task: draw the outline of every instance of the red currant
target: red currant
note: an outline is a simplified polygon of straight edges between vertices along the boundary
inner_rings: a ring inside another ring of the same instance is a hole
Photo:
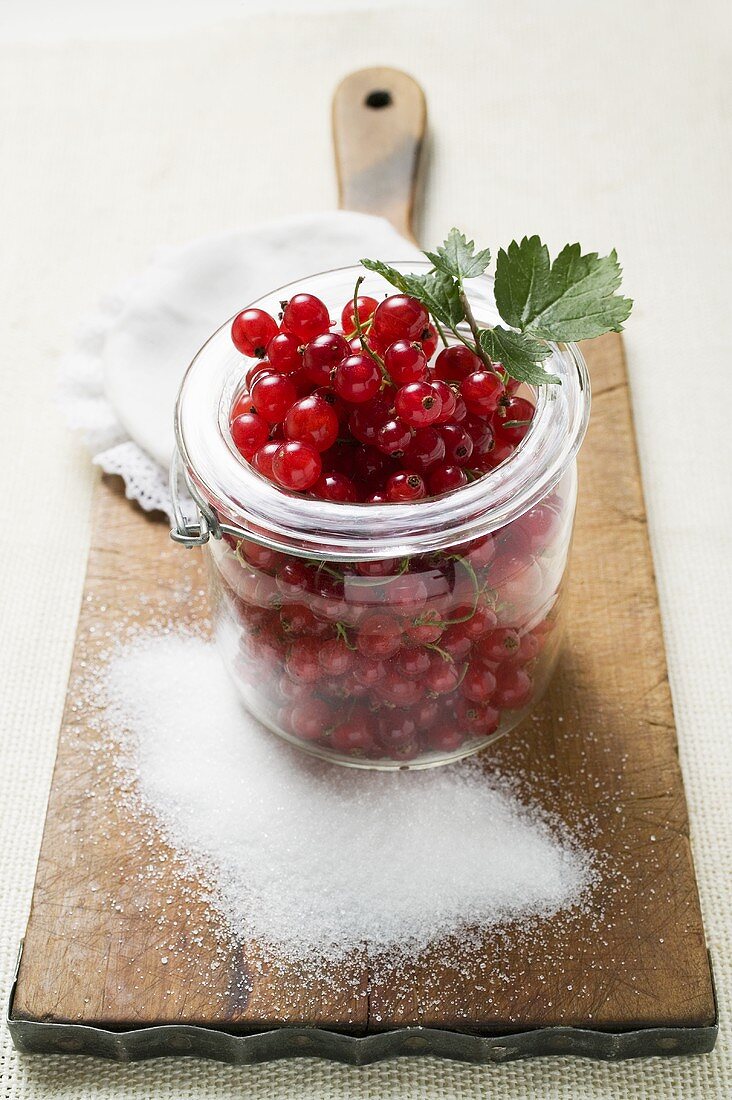
[[[489,416],[495,411],[504,392],[503,384],[498,376],[490,371],[483,369],[472,373],[462,380],[460,384],[461,394],[469,412],[482,416]]]
[[[298,441],[291,441],[280,444],[272,462],[273,473],[278,483],[284,488],[297,491],[304,491],[311,488],[317,481],[320,476],[322,466],[319,453],[315,448],[306,443]]]
[[[520,443],[528,432],[535,410],[534,406],[526,399],[519,397],[511,396],[500,403],[498,414],[494,421],[502,441],[515,445]]]
[[[428,336],[429,314],[423,305],[416,299],[407,295],[398,294],[388,297],[379,304],[373,316],[372,334],[387,346],[398,340],[419,340]]]
[[[429,361],[433,356],[437,346],[438,340],[438,335],[434,325],[428,323],[427,330],[427,335],[421,339],[422,348],[426,359]]]
[[[266,443],[268,435],[268,427],[266,422],[255,413],[246,413],[235,418],[231,425],[231,432],[233,441],[237,449],[247,460],[251,459],[256,451]]]
[[[448,694],[457,688],[460,678],[460,674],[454,664],[435,654],[430,668],[425,677],[425,685],[429,691],[439,695]]]
[[[273,337],[267,348],[267,353],[270,364],[277,372],[285,374],[292,374],[301,369],[303,362],[303,349],[302,342],[297,336],[290,332],[279,332]]]
[[[468,483],[468,478],[464,470],[460,466],[443,464],[434,467],[428,474],[427,483],[430,495],[437,496],[461,487]]]
[[[311,383],[316,386],[328,386],[332,370],[345,358],[350,354],[350,349],[346,340],[339,334],[327,332],[317,337],[305,346],[303,357],[303,369],[306,376]]]
[[[289,300],[284,307],[282,323],[284,328],[306,343],[327,332],[330,327],[330,319],[328,309],[320,299],[310,293],[298,293]]]
[[[496,673],[497,685],[492,699],[496,706],[507,709],[519,709],[527,704],[531,699],[533,691],[533,683],[530,675],[522,668],[510,665],[500,667]]]
[[[434,372],[437,378],[448,382],[452,381],[460,382],[470,374],[486,369],[483,361],[473,352],[462,344],[445,348],[438,354],[434,366]]]
[[[398,340],[389,346],[385,353],[384,359],[385,367],[395,384],[399,386],[412,382],[423,381],[427,374],[427,361],[420,344],[414,341]]]
[[[485,703],[489,702],[496,688],[496,677],[489,667],[473,665],[467,671],[461,686],[462,693],[470,700],[477,703]]]
[[[256,412],[270,424],[275,424],[283,421],[288,410],[296,398],[296,390],[289,378],[281,374],[267,373],[258,377],[252,386],[251,397]]]
[[[409,427],[398,419],[389,419],[382,424],[376,435],[376,446],[385,454],[399,457],[403,455],[412,438],[412,433]]]
[[[313,697],[294,704],[289,713],[289,720],[288,725],[297,736],[305,740],[318,740],[323,734],[332,720],[332,710],[325,701],[316,697]]]
[[[415,501],[426,497],[426,488],[423,480],[417,473],[404,471],[392,475],[387,482],[386,491],[389,502],[401,503]]]
[[[244,355],[261,359],[265,356],[268,344],[278,331],[277,323],[268,313],[259,309],[251,308],[239,313],[234,319],[231,326],[231,332],[232,340],[237,349]]]
[[[412,646],[402,649],[396,662],[401,673],[408,678],[413,679],[420,679],[427,671],[431,664],[430,654],[423,648]]]
[[[280,445],[278,441],[271,441],[266,443],[255,452],[251,461],[256,470],[270,480],[274,480],[274,475],[272,467],[274,456]]]
[[[289,439],[296,440],[309,444],[319,452],[329,449],[337,440],[339,429],[338,417],[332,407],[320,397],[312,395],[294,402],[287,412],[285,419],[285,432]]]
[[[351,404],[359,404],[370,400],[378,394],[381,384],[381,373],[377,364],[364,351],[350,356],[342,360],[335,370],[333,377],[333,387],[336,393],[345,401]]]
[[[372,317],[378,305],[377,299],[367,296],[360,296],[356,299],[358,319],[361,326],[365,326]],[[353,300],[349,300],[344,307],[341,314],[341,324],[344,332],[349,338],[356,330],[354,305]]]
[[[422,473],[443,460],[445,456],[445,443],[439,431],[434,426],[416,429],[404,454],[404,465],[409,469]]]
[[[439,431],[445,445],[445,461],[449,464],[463,466],[468,465],[474,446],[472,438],[460,424],[448,423],[439,426]]]
[[[323,473],[314,486],[312,492],[317,498],[330,501],[351,503],[358,501],[358,495],[353,481],[343,473],[334,472],[332,473]]]
[[[244,390],[237,398],[233,405],[230,419],[233,420],[239,416],[255,411],[251,397],[248,391]]]
[[[396,412],[400,418],[412,427],[425,427],[432,424],[439,418],[442,408],[440,397],[433,389],[430,384],[423,382],[414,382],[401,387],[396,393],[395,402]]]
[[[453,419],[457,404],[457,396],[454,390],[448,384],[443,381],[438,379],[431,383],[432,389],[439,396],[441,404],[441,412],[435,423],[443,425],[449,422]]]
[[[462,732],[459,728],[452,726],[439,726],[434,729],[430,730],[427,737],[427,742],[430,748],[436,751],[443,752],[453,752],[460,748],[463,744],[464,740],[464,736]]]
[[[354,713],[331,732],[329,743],[332,748],[347,755],[362,755],[374,749],[374,742],[370,722],[366,715]]]
[[[490,663],[499,663],[513,657],[519,649],[520,643],[520,638],[516,630],[509,628],[500,628],[491,631],[476,643],[476,650],[481,660]]]
[[[375,611],[367,614],[360,622],[358,626],[356,641],[357,648],[364,656],[378,661],[387,660],[392,657],[399,651],[402,641],[402,633],[397,618],[385,612]]]
[[[348,428],[355,439],[364,444],[377,444],[379,433],[389,417],[389,401],[382,394],[378,394],[371,400],[363,403],[353,408],[348,418]]]

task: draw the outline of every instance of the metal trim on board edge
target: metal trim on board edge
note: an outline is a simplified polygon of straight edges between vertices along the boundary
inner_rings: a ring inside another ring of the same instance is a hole
[[[155,1025],[133,1030],[116,1031],[88,1025],[28,1020],[12,1017],[13,1003],[23,945],[21,941],[14,980],[10,992],[6,1021],[15,1049],[24,1054],[83,1054],[125,1062],[165,1056],[197,1056],[234,1064],[251,1064],[290,1057],[319,1057],[358,1066],[398,1057],[432,1056],[478,1064],[500,1063],[536,1057],[571,1055],[605,1061],[616,1061],[641,1057],[701,1054],[713,1051],[718,1033],[718,1011],[712,971],[712,984],[715,1001],[715,1019],[713,1025],[694,1028],[658,1027],[622,1032],[599,1031],[572,1027],[552,1027],[523,1032],[489,1036],[415,1027],[361,1036],[354,1036],[314,1028],[282,1027],[259,1033],[235,1034],[212,1028],[185,1024]]]

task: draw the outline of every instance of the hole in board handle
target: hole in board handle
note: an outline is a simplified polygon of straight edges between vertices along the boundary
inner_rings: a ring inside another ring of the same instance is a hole
[[[366,97],[364,101],[365,105],[372,109],[381,109],[390,106],[393,102],[391,93],[386,90],[372,90]]]

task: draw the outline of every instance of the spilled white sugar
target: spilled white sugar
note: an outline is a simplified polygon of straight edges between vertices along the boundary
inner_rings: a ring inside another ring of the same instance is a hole
[[[135,799],[156,818],[162,834],[206,885],[208,898],[224,920],[230,935],[257,939],[293,959],[340,958],[363,943],[375,952],[395,950],[413,956],[432,941],[477,924],[483,927],[547,916],[580,903],[592,880],[591,857],[570,840],[559,838],[539,812],[522,806],[504,783],[488,779],[471,761],[423,772],[359,772],[315,761],[266,732],[243,709],[212,645],[198,638],[174,635],[143,636],[122,646],[112,655],[101,688],[108,722],[122,745],[122,756],[134,782]]]

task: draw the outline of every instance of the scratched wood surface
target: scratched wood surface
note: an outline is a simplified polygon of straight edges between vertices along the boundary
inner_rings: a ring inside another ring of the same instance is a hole
[[[94,529],[69,687],[14,1007],[15,1018],[86,1023],[121,1028],[178,1022],[196,1023],[243,1032],[294,1024],[361,1033],[416,1024],[498,1034],[559,1024],[620,1031],[657,1026],[709,1026],[715,1018],[714,1000],[689,841],[688,822],[620,336],[608,335],[585,348],[594,394],[592,423],[580,459],[580,498],[570,580],[567,639],[559,669],[537,716],[486,753],[484,766],[513,773],[520,788],[572,829],[590,830],[601,873],[584,912],[544,922],[540,933],[526,938],[510,928],[478,934],[455,967],[435,950],[408,967],[358,956],[347,968],[313,979],[252,943],[239,948],[221,941],[201,883],[181,877],[175,856],[130,809],[105,740],[105,714],[78,690],[115,635],[130,625],[197,621],[207,610],[200,553],[172,546],[165,525],[141,514],[110,483],[99,483],[94,505]],[[399,89],[408,88],[406,120],[392,119],[389,134],[411,133],[412,157],[399,152],[391,190],[402,198],[389,208],[356,200],[366,185],[348,183],[360,167],[339,147],[342,204],[385,211],[403,231],[411,230],[411,202],[424,124],[423,99],[403,75],[380,70],[340,87],[357,95],[350,109],[336,98],[335,120],[353,117],[371,90],[394,89],[391,104],[368,110],[399,113]]]

